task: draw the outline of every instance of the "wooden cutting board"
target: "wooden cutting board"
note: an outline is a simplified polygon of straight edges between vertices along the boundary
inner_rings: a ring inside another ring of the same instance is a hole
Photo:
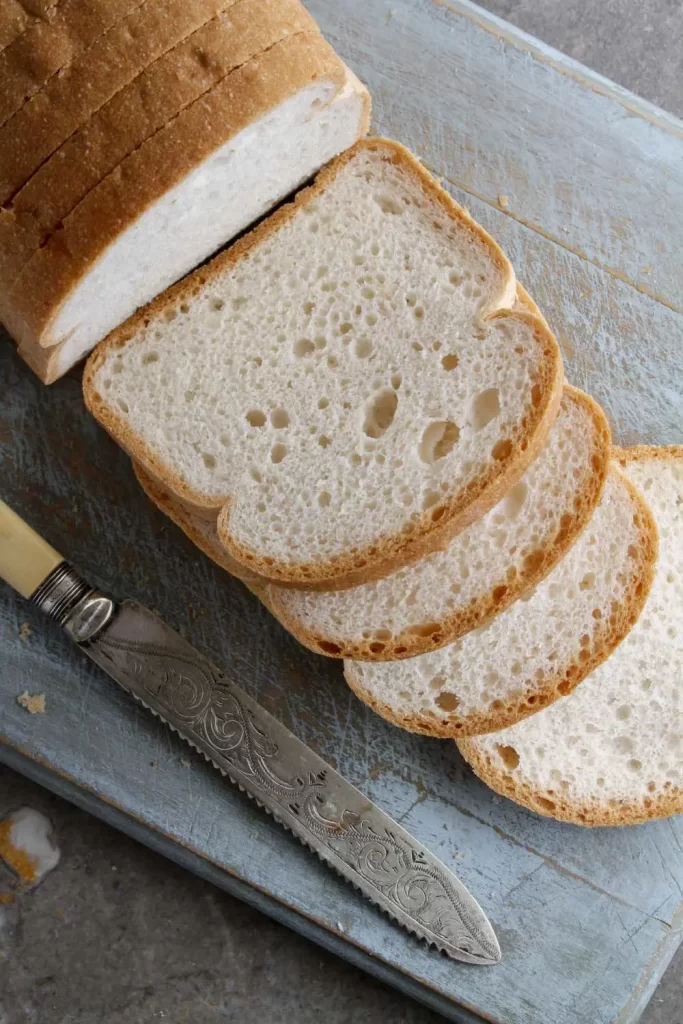
[[[58,633],[5,590],[0,597],[0,758],[142,841],[457,1021],[508,1024],[604,1024],[636,1021],[682,936],[683,818],[621,830],[587,831],[539,818],[488,792],[463,764],[453,744],[411,736],[386,725],[348,692],[338,664],[315,658],[290,639],[243,588],[209,563],[141,496],[126,458],[85,414],[75,377],[45,390],[4,343],[0,348],[0,453],[2,496],[102,587],[154,606],[297,733],[453,867],[489,913],[505,953],[502,965],[486,970],[459,965],[432,954],[396,929],[114,687]],[[570,381],[592,392],[606,407],[619,443],[683,441],[683,124],[462,0],[307,0],[326,35],[370,87],[375,101],[374,131],[399,138],[418,153],[458,200],[498,238],[561,340]],[[46,714],[30,717],[14,700],[24,689],[46,695]]]

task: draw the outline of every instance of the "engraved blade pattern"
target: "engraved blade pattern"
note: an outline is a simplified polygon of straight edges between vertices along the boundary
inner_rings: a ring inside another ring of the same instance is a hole
[[[406,929],[453,958],[477,965],[498,963],[502,955],[495,935],[480,906],[453,874],[408,833],[342,777],[149,610],[133,602],[123,602],[109,627],[82,649],[132,695],[151,710],[334,869]]]

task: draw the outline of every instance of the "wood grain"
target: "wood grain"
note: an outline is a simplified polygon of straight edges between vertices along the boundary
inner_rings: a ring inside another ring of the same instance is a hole
[[[6,591],[0,592],[0,756],[143,840],[437,1008],[451,1020],[505,1024],[629,1024],[635,1022],[683,935],[683,818],[622,830],[585,831],[537,817],[489,793],[466,769],[453,745],[402,734],[375,716],[345,688],[338,666],[302,650],[242,588],[205,559],[141,496],[126,458],[83,412],[77,378],[68,377],[47,391],[5,345],[0,346],[0,468],[3,497],[100,585],[157,608],[300,736],[442,857],[479,899],[502,940],[504,962],[483,971],[439,959],[395,929],[104,678],[57,632]],[[556,331],[566,353],[569,377],[604,401],[619,441],[680,442],[683,430],[681,223],[682,125],[464,2],[445,4],[429,0],[309,0],[322,28],[375,94],[375,129],[409,143],[501,242]],[[30,717],[14,700],[24,689],[47,694],[47,714]],[[26,641],[19,635],[24,621],[34,630]]]

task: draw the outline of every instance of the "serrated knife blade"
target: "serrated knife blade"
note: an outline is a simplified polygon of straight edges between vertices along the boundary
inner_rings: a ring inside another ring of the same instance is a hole
[[[0,576],[60,624],[87,655],[133,697],[154,713],[321,859],[406,930],[452,958],[472,964],[491,965],[502,959],[495,933],[481,908],[457,877],[412,836],[318,756],[155,614],[133,601],[116,602],[95,590],[0,500]]]

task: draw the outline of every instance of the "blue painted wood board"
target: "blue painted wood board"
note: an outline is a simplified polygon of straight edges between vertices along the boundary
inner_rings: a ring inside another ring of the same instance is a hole
[[[453,744],[403,734],[375,716],[346,689],[338,666],[299,648],[245,589],[206,560],[140,493],[126,458],[84,412],[76,375],[45,390],[5,343],[0,346],[0,464],[3,496],[102,587],[147,602],[227,670],[261,702],[453,867],[487,911],[503,945],[504,962],[491,969],[467,968],[430,953],[388,922],[93,668],[62,636],[6,591],[0,593],[0,759],[457,1021],[509,1024],[621,1024],[636,1021],[683,935],[683,822],[680,818],[632,828],[587,831],[540,818],[490,793],[464,766]],[[683,124],[467,3],[430,0],[311,0],[307,4],[332,42],[371,88],[375,102],[374,130],[399,138],[414,149],[452,192],[499,239],[561,340],[570,380],[588,389],[606,405],[618,441],[666,443],[683,440],[683,265]],[[15,701],[23,689],[47,694],[47,714],[30,717]],[[23,641],[19,629],[27,621],[33,632]]]

